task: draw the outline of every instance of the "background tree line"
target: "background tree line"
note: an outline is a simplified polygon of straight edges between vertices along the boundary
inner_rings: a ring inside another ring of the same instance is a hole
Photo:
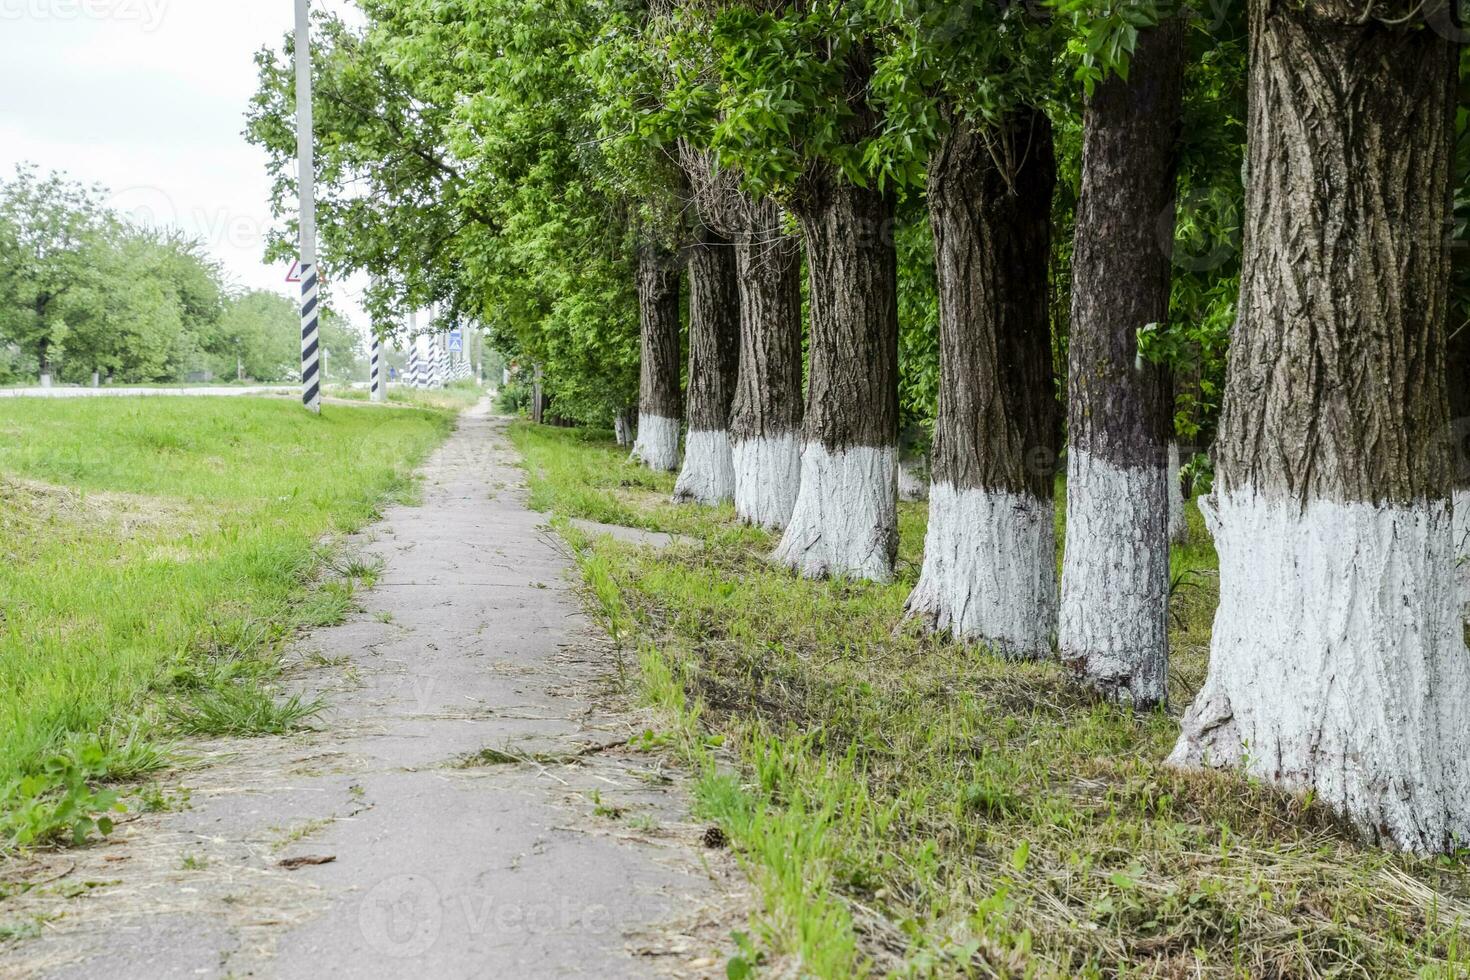
[[[140,226],[106,206],[106,193],[55,173],[42,175],[34,167],[22,167],[0,183],[0,384],[34,384],[43,373],[60,383],[89,383],[95,372],[104,382],[137,383],[216,380],[291,381],[299,375],[299,314],[292,300],[273,292],[233,288],[201,242],[172,229]],[[330,312],[323,323],[323,337],[333,378],[354,378],[361,373],[361,339],[343,319]]]

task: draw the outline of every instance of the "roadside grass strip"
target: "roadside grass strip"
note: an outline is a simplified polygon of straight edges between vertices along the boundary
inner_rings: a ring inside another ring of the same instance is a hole
[[[281,646],[300,627],[339,621],[352,607],[352,589],[377,573],[371,566],[342,555],[336,541],[372,521],[385,501],[412,497],[414,467],[452,428],[452,414],[437,410],[375,411],[369,408],[332,407],[318,419],[284,399],[181,399],[156,400],[0,401],[0,839],[0,849],[87,836],[117,803],[111,787],[168,764],[164,748],[173,737],[281,733],[310,721],[321,705],[278,694]]]
[[[1161,764],[1177,735],[1177,718],[1164,711],[1138,716],[1092,697],[1054,664],[1017,664],[929,636],[903,619],[903,605],[919,573],[925,506],[902,505],[900,579],[892,585],[800,579],[766,560],[775,538],[735,524],[733,512],[668,504],[673,478],[625,464],[625,453],[595,434],[519,424],[512,435],[525,457],[535,506],[546,509],[578,557],[588,605],[614,636],[635,692],[658,709],[664,727],[633,742],[652,751],[674,751],[697,772],[697,806],[729,837],[763,900],[729,975],[744,975],[762,959],[811,976],[1164,977],[1461,977],[1470,975],[1470,878],[1466,857],[1425,860],[1363,846],[1322,807],[1235,774],[1181,773]],[[1186,705],[1203,677],[1217,593],[1214,551],[1191,504],[1191,537],[1174,552],[1172,703]],[[654,551],[579,530],[567,518],[626,524],[698,539]]]

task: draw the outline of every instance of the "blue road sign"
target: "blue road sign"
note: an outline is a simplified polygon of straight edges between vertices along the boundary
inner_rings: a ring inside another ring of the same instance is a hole
[[[463,342],[463,336],[461,330],[454,330],[449,333],[448,344],[448,351],[452,353],[462,353],[464,349]]]

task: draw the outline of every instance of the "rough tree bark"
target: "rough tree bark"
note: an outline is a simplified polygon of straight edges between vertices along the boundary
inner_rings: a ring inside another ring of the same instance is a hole
[[[687,250],[690,287],[688,394],[688,429],[683,467],[676,483],[674,500],[714,505],[733,498],[735,491],[735,474],[728,429],[731,404],[735,394],[740,332],[736,258],[731,241],[702,224],[693,245]]]
[[[1189,536],[1189,531],[1185,507],[1186,501],[1182,477],[1183,460],[1181,447],[1178,441],[1174,421],[1179,390],[1179,378],[1171,371],[1166,412],[1168,416],[1167,429],[1170,437],[1167,446],[1168,488],[1168,530],[1170,543],[1186,543]]]
[[[1456,325],[1452,330],[1448,348],[1448,385],[1451,421],[1449,430],[1453,456],[1453,510],[1454,546],[1452,555],[1459,592],[1458,600],[1462,618],[1470,623],[1470,326]]]
[[[681,346],[680,339],[680,284],[682,276],[677,255],[653,243],[645,243],[638,248],[637,282],[640,308],[641,346],[639,412],[637,436],[631,458],[655,470],[673,471],[679,467],[678,447],[682,410],[680,379]]]
[[[737,378],[729,425],[736,511],[742,520],[772,530],[784,529],[791,517],[800,484],[801,454],[800,431],[803,419],[802,310],[800,286],[800,246],[796,237],[787,233],[781,210],[772,201],[753,199],[740,190],[737,176],[716,166],[711,157],[683,146],[680,154],[703,219],[734,244],[740,325]]]
[[[1069,378],[1069,440],[1066,535],[1059,637],[1062,659],[1102,693],[1144,708],[1165,702],[1168,664],[1167,605],[1169,585],[1168,393],[1166,371],[1138,359],[1137,330],[1167,318],[1170,280],[1169,242],[1160,240],[1160,226],[1172,227],[1182,95],[1183,37],[1181,21],[1172,18],[1140,33],[1127,80],[1114,76],[1098,85],[1084,116],[1083,172],[1074,249]]]
[[[739,377],[735,387],[735,405],[731,412],[731,453],[735,459],[735,510],[744,521],[771,530],[782,530],[791,518],[801,486],[801,421],[806,412],[801,371],[801,243],[785,232],[780,209],[768,201],[750,201],[749,219],[735,237],[735,266],[738,273],[742,331],[739,340]]]
[[[1310,791],[1382,842],[1421,852],[1439,852],[1470,839],[1470,655],[1463,641],[1451,575],[1451,477],[1445,373],[1448,249],[1457,49],[1412,20],[1408,5],[1315,0],[1292,5],[1252,0],[1248,174],[1241,300],[1230,355],[1218,450],[1218,481],[1207,508],[1220,555],[1221,596],[1206,683],[1187,715],[1171,762],[1187,766],[1239,767],[1291,790]]]
[[[1008,657],[1039,658],[1052,655],[1057,616],[1056,543],[1051,461],[1058,457],[1059,435],[1049,316],[1051,203],[1057,176],[1051,127],[1043,111],[1027,108],[1012,113],[1002,124],[982,133],[958,119],[930,165],[928,189],[940,306],[940,391],[933,450],[929,521],[922,575],[908,603],[909,613],[958,638],[979,640]]]
[[[735,507],[742,520],[772,530],[785,529],[794,510],[801,482],[801,432],[804,415],[800,246],[798,240],[784,231],[781,212],[770,202],[751,202],[750,220],[735,238],[741,308],[741,330],[738,378],[730,428],[735,474]]]
[[[1172,439],[1167,444],[1168,512],[1168,532],[1170,542],[1181,543],[1188,541],[1188,525],[1182,479],[1182,453],[1178,442]]]
[[[808,175],[796,209],[808,250],[811,318],[809,385],[803,439],[800,488],[789,525],[773,557],[807,577],[843,575],[880,581],[891,580],[897,547],[897,314],[896,253],[893,238],[894,200],[891,193],[854,185],[825,170]]]

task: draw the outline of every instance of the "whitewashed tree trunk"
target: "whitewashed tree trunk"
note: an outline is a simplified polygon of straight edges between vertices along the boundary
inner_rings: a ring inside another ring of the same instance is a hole
[[[1041,110],[1023,106],[982,130],[959,117],[929,165],[928,203],[934,237],[940,312],[940,392],[934,439],[928,525],[922,573],[906,610],[933,630],[984,644],[1000,655],[1026,660],[1053,655],[1057,613],[1056,542],[1052,468],[1044,463],[1056,458],[1059,440],[1048,299],[1052,200],[1056,177],[1051,126]]]
[[[1210,671],[1169,760],[1177,765],[1239,768],[1293,791],[1311,792],[1376,840],[1418,852],[1443,852],[1470,841],[1470,669],[1450,567],[1454,547],[1444,371],[1449,264],[1444,234],[1450,214],[1458,50],[1418,24],[1389,25],[1333,0],[1288,5],[1252,0],[1248,174],[1240,311],[1232,341],[1217,454],[1219,479],[1207,508],[1220,557],[1221,598],[1212,638]]]
[[[1057,602],[1055,510],[1052,499],[983,488],[958,489],[944,483],[931,487],[923,571],[917,587],[908,600],[908,613],[924,618],[932,629],[958,638],[983,642],[999,655],[1019,659],[1040,659],[1051,655],[1055,638]]]
[[[796,241],[784,232],[781,211],[768,201],[748,206],[749,217],[736,242],[737,269],[741,308],[739,367],[730,428],[736,511],[742,520],[768,530],[783,530],[789,523],[800,490],[803,401],[802,315],[800,249]]]
[[[798,208],[808,247],[811,290],[810,376],[801,467],[801,482],[794,510],[774,559],[807,577],[841,575],[883,582],[891,580],[897,551],[897,257],[891,233],[895,204],[892,192],[859,187],[834,174],[810,175]]]
[[[787,231],[784,213],[772,200],[749,197],[740,188],[739,175],[719,168],[712,156],[681,143],[681,160],[702,218],[734,244],[739,330],[736,378],[728,418],[728,429],[735,509],[742,521],[770,530],[784,529],[791,516],[799,490],[803,409],[802,305],[800,282],[800,245]]]
[[[1459,602],[1462,617],[1466,622],[1470,622],[1470,490],[1456,490],[1453,497],[1454,516],[1453,523],[1454,531],[1453,536],[1454,544],[1452,559],[1455,565]]]
[[[1188,540],[1189,530],[1185,507],[1186,501],[1183,492],[1181,473],[1182,467],[1179,443],[1171,440],[1168,446],[1168,517],[1169,539],[1176,543],[1183,543]]]
[[[688,431],[683,465],[674,490],[674,501],[718,505],[735,496],[735,473],[729,431],[731,404],[735,394],[739,355],[740,325],[735,252],[731,242],[711,229],[702,227],[688,253],[690,310],[687,407]]]
[[[930,486],[925,474],[926,466],[921,458],[900,458],[898,491],[900,500],[908,502],[916,502],[928,500],[930,496]]]
[[[1450,413],[1447,442],[1452,452],[1452,498],[1454,510],[1454,575],[1458,583],[1461,612],[1464,619],[1470,623],[1470,329],[1461,328],[1450,332],[1447,359],[1447,383]]]
[[[790,523],[774,555],[774,560],[810,578],[838,575],[881,582],[891,581],[896,547],[897,468],[896,447],[852,447],[834,452],[817,442],[807,444],[801,458],[801,488]]]
[[[1067,520],[1058,644],[1062,659],[1102,695],[1145,709],[1166,702],[1168,667],[1169,515],[1168,464],[1169,396],[1165,371],[1138,358],[1137,331],[1167,319],[1172,268],[1167,251],[1159,246],[1161,229],[1172,229],[1183,80],[1183,19],[1171,16],[1140,33],[1127,80],[1115,75],[1097,86],[1084,114],[1082,182],[1074,247],[1069,379]]]
[[[717,505],[733,498],[736,477],[732,451],[727,430],[692,431],[686,435],[684,462],[676,483],[674,497],[675,501]]]
[[[748,523],[771,530],[780,530],[786,526],[795,507],[801,480],[801,441],[797,432],[788,432],[783,434],[761,435],[735,440],[732,444],[732,459],[735,483],[735,502],[737,513]]]
[[[654,470],[672,472],[679,468],[679,440],[681,424],[680,419],[640,414],[638,421],[636,438],[631,453],[631,458]]]
[[[1220,562],[1221,602],[1213,629],[1209,678],[1184,719],[1184,732],[1169,761],[1187,767],[1242,768],[1294,791],[1313,791],[1373,836],[1416,851],[1441,851],[1455,837],[1470,841],[1470,658],[1465,649],[1453,583],[1439,571],[1450,561],[1450,514],[1446,502],[1399,505],[1313,500],[1303,513],[1299,498],[1242,486],[1216,495],[1207,504]]]
[[[636,438],[630,458],[658,471],[676,471],[679,465],[678,449],[683,403],[680,387],[680,286],[682,275],[676,256],[651,242],[642,244],[638,251],[638,287],[640,306],[640,342],[641,348],[639,414]]]
[[[1074,446],[1068,457],[1066,545],[1063,562],[1059,644],[1063,653],[1099,691],[1144,706],[1161,704],[1167,697],[1168,602],[1170,581],[1167,541],[1167,468],[1161,465],[1121,466]]]

